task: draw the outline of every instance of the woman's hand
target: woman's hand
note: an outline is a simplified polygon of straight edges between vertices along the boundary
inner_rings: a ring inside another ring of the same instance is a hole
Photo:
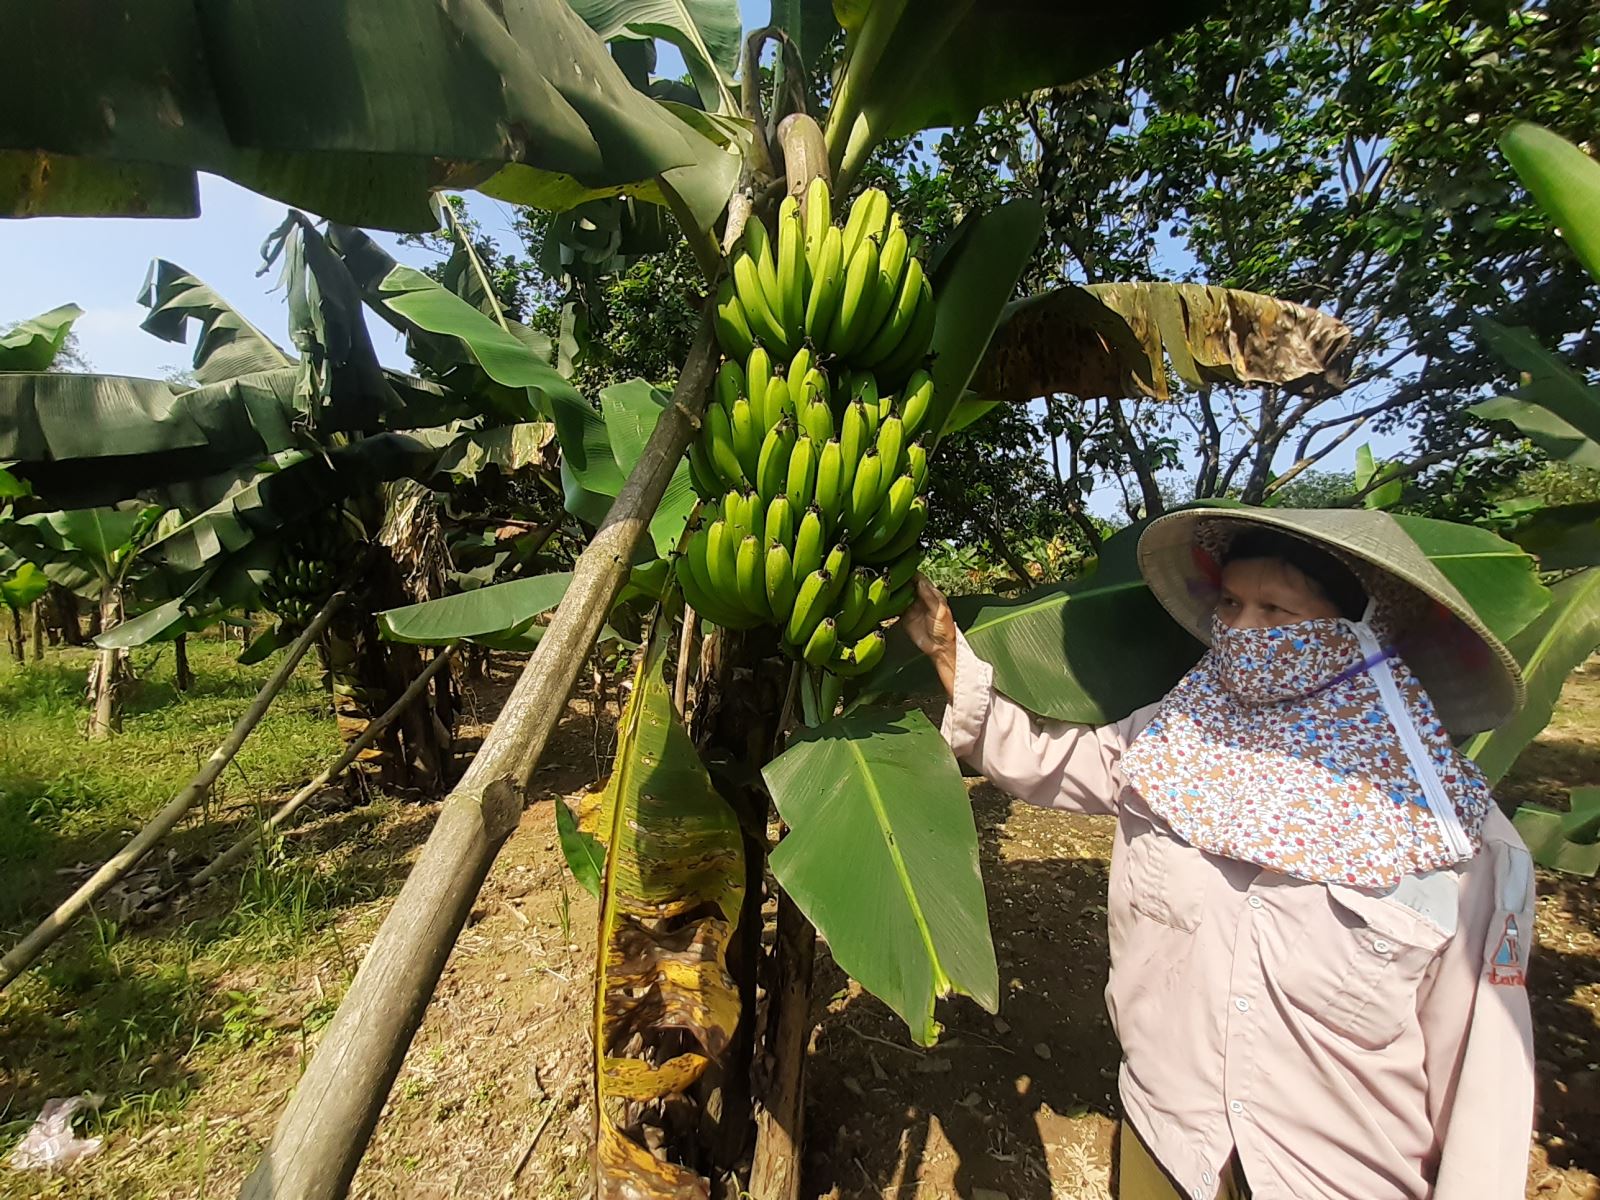
[[[953,698],[956,666],[956,626],[945,596],[920,573],[916,577],[916,598],[900,619],[913,643],[932,660],[947,695]]]

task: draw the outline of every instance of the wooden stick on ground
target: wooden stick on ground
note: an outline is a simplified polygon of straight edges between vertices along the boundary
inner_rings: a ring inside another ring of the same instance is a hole
[[[327,601],[292,646],[244,714],[198,772],[146,826],[18,944],[0,960],[0,990],[30,966],[79,914],[128,872],[173,829],[190,808],[202,798],[239,749],[293,673],[302,656],[324,630],[335,611],[347,600],[347,593],[338,590]]]
[[[332,1200],[344,1196],[446,962],[500,846],[519,822],[524,791],[631,566],[634,551],[696,429],[711,386],[718,357],[709,302],[669,404],[600,529],[576,563],[568,591],[469,770],[447,798],[426,844],[279,1121],[271,1141],[242,1190],[245,1200]]]
[[[426,689],[429,682],[453,657],[453,644],[440,652],[386,711],[368,724],[366,728],[345,750],[341,757],[300,789],[273,813],[269,820],[253,828],[198,873],[188,885],[193,889],[200,888],[242,860],[260,837],[283,826],[311,798],[331,783]]]

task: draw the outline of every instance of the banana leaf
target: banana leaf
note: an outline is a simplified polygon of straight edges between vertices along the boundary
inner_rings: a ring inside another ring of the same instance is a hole
[[[1600,569],[1589,569],[1558,582],[1551,587],[1551,601],[1543,613],[1507,644],[1522,667],[1527,689],[1527,700],[1522,709],[1504,726],[1472,737],[1462,748],[1494,782],[1503,777],[1523,750],[1548,725],[1567,677],[1600,646]]]
[[[192,363],[194,377],[202,386],[259,372],[294,367],[296,360],[276,345],[204,282],[166,259],[154,259],[151,264],[139,300],[150,311],[140,328],[171,343],[185,343],[188,321],[196,320],[202,330],[195,346]]]
[[[48,370],[65,343],[75,321],[82,316],[82,310],[76,304],[67,304],[26,320],[0,335],[0,372],[38,372]]]
[[[870,148],[885,139],[907,136],[923,129],[969,123],[986,105],[1080,79],[1191,23],[1221,6],[1213,0],[1140,0],[1118,5],[1096,6],[1062,4],[1055,0],[874,0],[847,42],[849,57],[836,92],[829,141],[850,145],[853,160],[863,162]]]
[[[932,340],[934,399],[926,422],[929,429],[942,433],[985,353],[997,323],[1013,295],[1043,228],[1043,208],[1032,199],[1019,199],[965,218],[930,261],[932,290],[937,302],[935,328]]]
[[[956,992],[969,995],[991,1013],[998,1008],[997,966],[989,930],[971,803],[949,747],[921,712],[857,707],[846,715],[796,735],[788,748],[762,772],[779,812],[790,829],[768,859],[776,879],[827,940],[836,963],[905,1020],[913,1039],[926,1046],[936,1041],[935,1000]]]
[[[607,43],[616,39],[652,41],[658,38],[675,46],[680,52],[707,111],[738,112],[740,103],[733,93],[731,80],[737,69],[741,48],[740,12],[736,0],[569,0],[574,11]]]
[[[1522,805],[1515,814],[1512,822],[1526,843],[1535,862],[1548,869],[1590,879],[1600,873],[1600,787],[1581,787],[1570,790],[1570,810],[1564,813],[1538,805]]]
[[[1519,511],[1510,511],[1512,504],[1502,504],[1499,509],[1507,515],[1495,522],[1500,533],[1539,559],[1541,570],[1548,572],[1569,571],[1591,566],[1600,566],[1600,501],[1586,501],[1551,506],[1530,497]]]
[[[0,576],[0,600],[14,612],[23,610],[48,591],[52,581],[34,563],[23,561]]]
[[[625,480],[636,464],[661,414],[670,403],[670,396],[642,380],[634,379],[602,389],[601,396],[604,426],[620,479]],[[676,549],[697,500],[690,477],[686,461],[679,461],[650,523],[649,531],[658,556],[666,558]],[[608,493],[613,500],[616,493]]]
[[[1554,459],[1590,467],[1600,467],[1600,389],[1589,385],[1583,376],[1541,345],[1524,329],[1510,328],[1484,318],[1476,323],[1481,336],[1496,355],[1524,375],[1528,381],[1509,396],[1497,397],[1470,407],[1469,411],[1485,420],[1508,421]]]
[[[1494,634],[1506,643],[1517,637],[1552,604],[1552,593],[1539,582],[1534,561],[1522,548],[1485,529],[1459,523],[1401,514],[1391,514],[1394,520],[1456,588]]]
[[[1368,487],[1381,471],[1391,470],[1391,465],[1375,459],[1370,444],[1364,443],[1357,449],[1354,485],[1358,492]],[[1390,479],[1368,492],[1362,499],[1363,506],[1370,509],[1385,510],[1391,508],[1401,500],[1403,492],[1403,481],[1399,479]]]
[[[542,627],[534,622],[559,604],[571,580],[571,572],[559,572],[493,584],[426,602],[387,610],[378,614],[379,629],[386,640],[425,645],[440,645],[461,640],[501,649],[526,650],[536,647]]]
[[[1590,274],[1600,282],[1600,163],[1571,143],[1548,130],[1527,122],[1515,122],[1500,138],[1500,147],[1528,190],[1550,218]]]
[[[1330,315],[1253,292],[1193,284],[1130,282],[1083,286],[1069,285],[1008,304],[971,387],[982,398],[1015,403],[1058,392],[1081,397],[1171,398],[1166,363],[1191,387],[1211,383],[1278,384],[1295,391],[1331,394],[1344,388],[1351,330]]]
[[[704,1197],[708,1185],[691,1171],[652,1152],[626,1130],[636,1127],[641,1106],[685,1092],[726,1051],[739,1019],[739,992],[726,967],[726,952],[740,914],[744,883],[743,840],[734,814],[715,789],[673,707],[664,668],[671,623],[657,619],[619,727],[615,767],[598,811],[597,833],[605,848],[594,1014],[594,1036],[598,1131],[596,1154],[597,1191],[600,1195]]]
[[[435,228],[428,197],[436,189],[480,183],[507,162],[538,178],[571,178],[588,187],[621,187],[725,155],[631,86],[598,37],[560,0],[470,0],[442,7],[428,0],[342,0],[307,13],[259,0],[215,10],[169,0],[103,5],[91,22],[67,21],[53,8],[9,0],[0,6],[0,36],[29,52],[14,56],[0,86],[0,148],[21,152],[0,179],[0,212],[67,215],[194,215],[194,174],[199,169],[226,176],[253,190],[335,219],[418,233]]]

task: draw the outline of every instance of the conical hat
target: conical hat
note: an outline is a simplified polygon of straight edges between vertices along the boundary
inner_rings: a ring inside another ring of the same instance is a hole
[[[1457,736],[1494,728],[1510,718],[1526,697],[1520,669],[1506,646],[1493,634],[1461,594],[1387,512],[1368,510],[1309,510],[1198,506],[1163,515],[1145,528],[1138,545],[1138,562],[1144,580],[1171,615],[1205,644],[1210,644],[1212,615],[1218,596],[1218,561],[1205,547],[1225,542],[1240,529],[1251,525],[1281,530],[1329,551],[1353,569],[1369,592],[1389,614],[1379,632],[1390,640],[1426,689],[1447,729]]]

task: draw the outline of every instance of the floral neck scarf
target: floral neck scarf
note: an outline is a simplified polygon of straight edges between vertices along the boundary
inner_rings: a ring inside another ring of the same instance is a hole
[[[1195,847],[1306,880],[1377,889],[1393,888],[1407,874],[1445,867],[1474,856],[1491,799],[1488,784],[1474,765],[1455,751],[1424,690],[1392,648],[1383,648],[1367,622],[1321,619],[1267,629],[1231,630],[1214,621],[1212,648],[1173,690],[1122,759],[1122,770],[1152,810]]]

